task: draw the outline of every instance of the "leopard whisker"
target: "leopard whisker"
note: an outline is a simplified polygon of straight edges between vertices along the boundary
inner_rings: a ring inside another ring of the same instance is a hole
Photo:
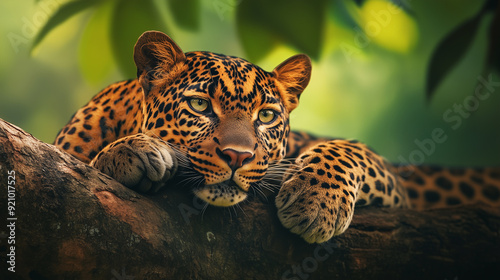
[[[243,214],[247,217],[249,216],[245,213],[245,212],[243,208],[241,207],[241,203],[236,204],[234,207],[240,209]]]
[[[262,182],[263,186],[264,186],[271,189],[280,189],[281,187],[281,181],[274,181],[272,182],[264,181]],[[276,182],[278,183],[273,183]]]
[[[204,216],[205,213],[207,208],[208,208],[209,204],[210,203],[206,202],[205,203],[201,210],[201,220],[203,220]]]
[[[264,201],[267,203],[268,201],[269,203],[268,195],[267,197],[261,188],[259,191],[259,194],[263,200]]]
[[[199,177],[189,177],[184,179],[183,179],[179,181],[179,185],[190,185],[195,188],[200,186],[203,185],[204,179],[205,178]]]
[[[267,198],[265,194],[262,189],[263,186],[262,186],[258,184],[254,186],[253,185],[252,189],[254,193],[254,196],[260,196],[266,200],[267,200]]]
[[[269,182],[265,181],[261,181],[259,185],[259,187],[260,187],[269,191],[273,192],[280,189],[281,186],[276,184],[273,184]]]

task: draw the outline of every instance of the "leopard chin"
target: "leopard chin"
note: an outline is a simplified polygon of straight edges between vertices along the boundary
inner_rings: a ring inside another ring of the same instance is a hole
[[[248,197],[248,193],[244,191],[233,181],[229,180],[221,183],[210,185],[206,185],[198,189],[194,190],[194,194],[201,199],[209,204],[214,206],[225,207],[229,207],[237,204],[244,200]]]

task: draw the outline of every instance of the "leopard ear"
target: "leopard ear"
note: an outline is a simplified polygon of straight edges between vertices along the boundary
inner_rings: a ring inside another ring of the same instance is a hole
[[[137,69],[137,75],[146,95],[151,88],[153,80],[164,79],[176,74],[179,67],[175,67],[184,62],[186,58],[184,53],[174,41],[170,37],[163,33],[158,31],[147,31],[140,36],[134,47],[134,59]]]
[[[280,88],[285,105],[288,111],[290,112],[298,106],[299,100],[301,94],[308,84],[310,80],[312,66],[310,58],[304,54],[299,54],[289,58],[276,67],[273,72]]]

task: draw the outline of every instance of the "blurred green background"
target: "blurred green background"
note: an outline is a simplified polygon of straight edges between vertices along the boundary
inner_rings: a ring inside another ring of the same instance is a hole
[[[484,16],[468,50],[437,88],[432,99],[428,102],[425,93],[426,77],[432,53],[441,40],[463,21],[474,16],[482,6],[482,1],[449,0],[404,1],[405,12],[389,2],[379,0],[353,1],[320,0],[316,1],[290,0],[284,5],[272,1],[228,0],[172,1],[166,5],[163,0],[138,1],[124,0],[89,1],[88,7],[50,30],[35,48],[31,49],[36,36],[65,0],[1,0],[0,5],[0,110],[0,117],[19,126],[39,139],[51,143],[60,128],[64,126],[74,112],[105,86],[116,81],[134,77],[132,47],[140,33],[148,29],[159,29],[170,35],[184,51],[204,50],[243,57],[269,71],[294,53],[305,52],[314,58],[312,81],[301,98],[301,104],[291,117],[292,128],[306,130],[315,134],[358,139],[368,144],[391,161],[408,161],[455,165],[500,165],[500,85],[491,86],[489,91],[482,91],[484,99],[474,103],[473,95],[479,84],[478,76],[500,83],[500,76],[484,70],[487,48],[488,27],[494,16]],[[438,143],[430,140],[436,129],[443,131]],[[458,105],[472,110],[461,113],[455,111]]]

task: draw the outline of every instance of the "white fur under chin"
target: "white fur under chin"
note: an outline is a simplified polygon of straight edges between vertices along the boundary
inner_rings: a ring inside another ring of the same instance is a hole
[[[201,199],[211,205],[222,207],[227,207],[235,205],[246,199],[248,195],[247,193],[239,189],[235,186],[227,185],[223,183],[222,184],[208,185],[200,189],[195,190],[194,194]]]

